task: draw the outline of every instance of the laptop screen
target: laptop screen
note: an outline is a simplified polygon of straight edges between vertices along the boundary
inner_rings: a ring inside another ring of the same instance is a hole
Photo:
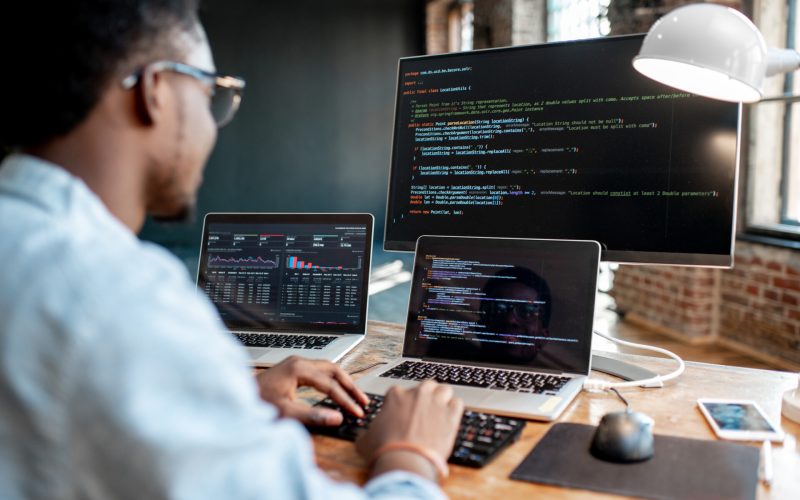
[[[240,330],[292,332],[365,333],[373,222],[371,214],[208,214],[205,218],[198,275],[198,287],[205,292],[217,308],[222,319],[229,328]]]
[[[592,329],[600,247],[597,242],[587,241],[444,237],[424,236],[418,239],[403,355],[410,357],[573,373],[589,373]]]

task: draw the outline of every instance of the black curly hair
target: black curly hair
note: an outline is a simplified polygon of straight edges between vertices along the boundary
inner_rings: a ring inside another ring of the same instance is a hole
[[[178,31],[194,33],[199,25],[197,12],[199,0],[74,0],[50,2],[16,0],[4,5],[0,19],[0,62],[4,67],[0,82],[0,150],[38,146],[69,132],[86,118],[98,101],[108,83],[131,65],[145,63],[149,59],[178,57],[180,48],[175,46],[172,36]]]

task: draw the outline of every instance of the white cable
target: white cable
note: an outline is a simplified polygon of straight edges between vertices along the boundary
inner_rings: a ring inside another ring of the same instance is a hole
[[[641,349],[654,351],[668,356],[676,360],[679,366],[672,372],[664,376],[659,375],[646,379],[623,382],[613,382],[597,379],[586,379],[583,385],[584,389],[595,390],[604,390],[612,388],[618,388],[635,387],[653,384],[660,384],[666,381],[671,380],[681,375],[685,369],[685,363],[680,357],[668,350],[658,347],[630,342],[614,338],[594,330],[594,333],[610,341],[626,346]]]

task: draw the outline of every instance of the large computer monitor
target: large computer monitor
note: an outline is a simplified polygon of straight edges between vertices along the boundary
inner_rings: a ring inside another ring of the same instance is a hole
[[[649,80],[632,69],[631,60],[637,54],[644,36],[636,35],[400,59],[385,238],[386,250],[412,251],[417,238],[423,234],[583,239],[600,241],[603,261],[712,266],[731,266],[734,242],[740,106],[686,94]]]

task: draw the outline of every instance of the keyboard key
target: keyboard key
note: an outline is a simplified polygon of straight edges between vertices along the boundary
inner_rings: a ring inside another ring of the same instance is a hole
[[[525,424],[522,420],[503,417],[497,415],[471,411],[464,411],[452,453],[449,459],[450,463],[479,468],[489,463],[505,447],[517,440]],[[354,441],[360,432],[363,432],[377,415],[383,406],[383,396],[369,394],[370,401],[364,409],[366,417],[358,418],[344,411],[328,397],[316,405],[341,410],[345,418],[341,426],[335,427],[308,427],[311,432]]]

